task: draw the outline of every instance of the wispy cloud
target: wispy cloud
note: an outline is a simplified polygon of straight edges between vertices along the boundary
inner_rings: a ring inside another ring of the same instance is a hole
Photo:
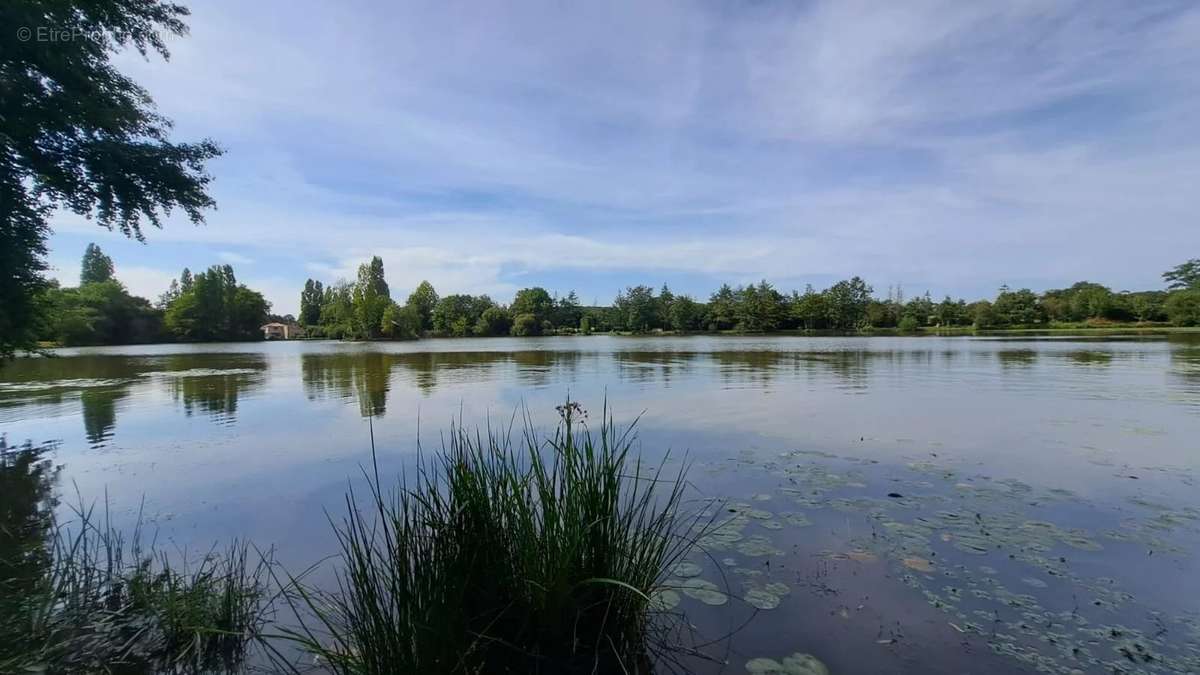
[[[525,282],[607,298],[617,281],[669,281],[695,293],[718,283],[763,277],[799,284],[853,273],[941,293],[989,293],[1002,283],[1056,286],[1089,275],[1122,288],[1154,286],[1162,269],[1200,250],[1194,187],[1200,167],[1200,6],[1186,2],[961,2],[937,0],[885,4],[855,0],[784,3],[626,2],[565,5],[544,1],[489,6],[463,2],[369,3],[250,4],[228,1],[196,4],[190,37],[175,43],[169,65],[131,57],[122,64],[151,91],[182,137],[214,136],[229,152],[213,164],[219,208],[201,228],[173,221],[129,264],[155,266],[155,243],[186,244],[209,259],[268,268],[278,284],[276,308],[294,312],[298,287],[307,275],[348,276],[371,254],[382,255],[397,296],[425,277],[447,290],[507,294]],[[67,217],[57,225],[65,236],[95,230],[95,225]]]

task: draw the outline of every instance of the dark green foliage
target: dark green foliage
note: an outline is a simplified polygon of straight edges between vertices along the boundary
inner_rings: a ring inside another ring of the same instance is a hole
[[[1187,261],[1162,274],[1162,278],[1168,283],[1168,288],[1172,290],[1193,289],[1200,289],[1200,258],[1194,258]]]
[[[335,673],[648,673],[656,630],[674,617],[648,609],[650,596],[663,585],[670,568],[691,546],[681,535],[690,524],[679,516],[684,474],[665,475],[630,455],[631,432],[618,432],[607,418],[594,436],[583,422],[587,414],[570,401],[560,408],[564,420],[552,437],[543,439],[529,425],[515,445],[510,434],[473,434],[460,427],[451,429],[449,446],[431,461],[420,462],[413,478],[386,494],[375,472],[366,498],[351,493],[347,498],[347,517],[335,527],[341,547],[338,590],[327,594],[294,580],[286,595],[304,624],[285,635]],[[290,672],[300,672],[294,663],[279,658],[274,665]]]
[[[409,296],[407,300],[407,305],[414,308],[419,319],[421,331],[432,330],[432,313],[438,301],[438,296],[432,285],[427,281],[422,281],[418,286]]]
[[[572,290],[565,296],[556,301],[554,314],[552,318],[553,325],[557,328],[562,328],[573,329],[579,327],[583,313],[583,309],[574,290]]]
[[[511,335],[520,337],[540,335],[542,331],[542,327],[535,315],[527,313],[525,314],[519,314],[514,317],[511,328]]]
[[[301,295],[300,306],[300,323],[306,326],[314,326],[320,323],[321,307],[324,295],[324,290],[321,282],[313,279],[307,279]]]
[[[113,279],[114,267],[112,260],[94,243],[89,243],[82,258],[81,264],[80,285],[82,286],[91,283],[101,283]]]
[[[1172,323],[1179,326],[1200,326],[1200,289],[1193,289],[1172,292],[1166,301],[1165,309]]]
[[[421,333],[420,317],[412,306],[401,307],[392,301],[384,311],[381,322],[381,333],[385,338],[394,339],[417,339]]]
[[[369,263],[360,265],[358,271],[358,278],[353,290],[353,301],[354,315],[358,333],[367,339],[379,336],[384,312],[392,304],[381,258],[374,256]]]
[[[181,292],[179,297],[167,308],[164,319],[166,328],[179,339],[196,341],[235,340],[253,340],[262,338],[261,326],[267,319],[270,305],[261,294],[237,283],[232,266],[211,266],[207,271],[194,275],[189,289]]]
[[[486,295],[476,296],[457,294],[442,297],[434,308],[432,316],[432,326],[434,331],[440,334],[456,337],[461,337],[474,334],[484,313],[490,309],[495,308],[495,303]]]
[[[268,559],[250,564],[248,547],[235,543],[223,554],[212,553],[189,564],[173,562],[164,554],[143,551],[136,531],[128,543],[117,530],[98,525],[93,509],[78,507],[69,526],[55,522],[54,483],[58,470],[44,458],[45,448],[11,448],[0,438],[0,672],[90,673],[229,672],[239,667],[249,644],[262,627]]]
[[[1002,287],[1000,292],[992,306],[992,325],[1003,326],[1016,326],[1033,325],[1040,322],[1044,317],[1044,312],[1038,301],[1038,296],[1029,289],[1021,289],[1013,292],[1006,287]]]
[[[626,288],[624,292],[618,294],[613,303],[614,307],[621,318],[624,329],[633,332],[646,332],[652,329],[661,327],[660,318],[659,304],[652,288],[644,285],[639,285]]]
[[[507,309],[493,305],[483,311],[474,328],[474,334],[478,336],[501,336],[509,334],[512,326],[512,318],[510,313]]]
[[[87,283],[78,288],[60,288],[53,286],[45,292],[45,321],[40,338],[67,346],[86,345],[116,345],[154,342],[163,338],[163,314],[143,298],[130,295],[119,281],[110,279],[106,281]]]
[[[0,357],[32,347],[42,306],[36,296],[41,288],[49,214],[58,207],[95,218],[101,226],[141,239],[143,221],[158,227],[165,212],[178,207],[194,222],[202,222],[202,211],[214,205],[207,193],[210,178],[203,164],[220,152],[214,143],[176,144],[168,140],[170,122],[156,113],[148,93],[114,68],[109,58],[130,46],[144,55],[152,51],[167,58],[166,37],[185,34],[187,10],[180,5],[152,0],[7,0],[0,9],[0,115],[3,131],[0,135],[0,211]],[[64,40],[20,38],[18,27],[61,30],[86,37]]]
[[[824,292],[827,317],[831,328],[844,331],[855,330],[865,325],[867,320],[867,311],[871,298],[872,288],[857,276],[849,280],[838,282]]]
[[[791,307],[792,318],[805,330],[812,330],[821,329],[827,326],[829,312],[825,300],[825,294],[816,292],[812,286],[808,285],[802,295],[793,295]]]
[[[680,295],[674,297],[667,310],[669,325],[672,330],[683,332],[697,331],[704,329],[704,306],[694,300],[690,295]]]
[[[543,322],[551,320],[555,311],[555,303],[552,297],[544,288],[538,287],[520,289],[516,294],[510,308],[511,313],[519,319],[521,315],[527,314],[533,316],[535,321],[540,327]]]

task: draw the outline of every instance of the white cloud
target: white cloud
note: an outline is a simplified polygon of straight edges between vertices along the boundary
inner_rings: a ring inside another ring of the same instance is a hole
[[[222,251],[218,253],[218,257],[223,261],[232,264],[248,265],[254,263],[253,259],[237,253],[229,251]]]
[[[152,92],[183,138],[212,135],[229,149],[212,167],[219,207],[200,228],[178,220],[151,237],[152,242],[188,242],[237,265],[251,261],[233,250],[271,251],[271,301],[289,309],[308,269],[330,281],[377,253],[397,294],[428,278],[441,291],[511,295],[517,274],[535,284],[543,274],[645,273],[743,281],[849,275],[928,284],[937,292],[971,292],[1009,281],[1055,284],[1088,275],[1121,287],[1154,286],[1161,270],[1200,249],[1200,230],[1191,224],[1200,162],[1200,6],[1118,2],[964,2],[933,0],[886,4],[855,0],[802,3],[512,3],[494,7],[451,0],[360,8],[319,2],[295,12],[292,4],[215,2],[195,6],[190,37],[175,44],[169,65],[132,58],[122,64]],[[95,231],[95,224],[67,216],[55,226],[63,232]]]

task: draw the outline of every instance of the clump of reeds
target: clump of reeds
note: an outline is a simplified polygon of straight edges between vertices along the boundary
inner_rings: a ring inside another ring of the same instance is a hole
[[[348,493],[346,518],[335,524],[342,568],[336,590],[320,592],[293,578],[286,596],[300,619],[298,628],[285,630],[283,637],[315,656],[319,665],[337,673],[644,673],[650,669],[655,614],[648,605],[670,568],[690,547],[680,511],[684,469],[665,477],[662,465],[647,467],[632,454],[632,427],[621,433],[605,413],[597,433],[588,429],[585,412],[574,402],[558,408],[563,419],[552,436],[542,438],[528,421],[515,444],[510,433],[470,433],[459,425],[451,428],[448,442],[434,458],[419,459],[414,478],[387,492],[381,486],[377,471],[368,476],[369,496]],[[279,655],[279,664],[298,670]]]
[[[0,672],[95,673],[179,673],[232,672],[240,667],[246,650],[264,623],[268,558],[250,551],[246,544],[236,542],[223,551],[211,551],[197,561],[173,560],[163,551],[142,549],[140,531],[136,527],[128,541],[92,508],[77,507],[71,523],[56,522],[52,503],[34,508],[14,508],[5,500],[0,531],[24,534],[8,551],[0,551],[0,632]],[[40,483],[27,491],[41,500],[53,499],[45,463],[17,459],[17,450],[0,445],[0,455],[6,455],[0,473],[9,472],[4,483]],[[37,450],[27,447],[20,451],[31,454]]]

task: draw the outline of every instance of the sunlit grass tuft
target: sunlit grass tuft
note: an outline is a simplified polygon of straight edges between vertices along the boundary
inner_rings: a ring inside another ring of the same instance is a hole
[[[680,513],[685,469],[666,476],[662,465],[647,467],[632,453],[632,428],[620,432],[605,414],[595,434],[587,426],[585,412],[574,402],[558,408],[563,419],[551,437],[539,436],[528,420],[516,443],[511,432],[481,434],[453,426],[443,450],[434,457],[419,460],[413,479],[385,493],[375,469],[367,495],[347,494],[345,519],[335,524],[342,568],[336,590],[323,592],[291,578],[286,597],[301,620],[298,628],[283,631],[285,638],[315,656],[320,665],[336,673],[563,673],[645,673],[653,660],[661,615],[651,609],[651,597],[663,587],[668,571],[693,545],[679,534],[689,530]],[[279,666],[301,670],[277,652]]]

